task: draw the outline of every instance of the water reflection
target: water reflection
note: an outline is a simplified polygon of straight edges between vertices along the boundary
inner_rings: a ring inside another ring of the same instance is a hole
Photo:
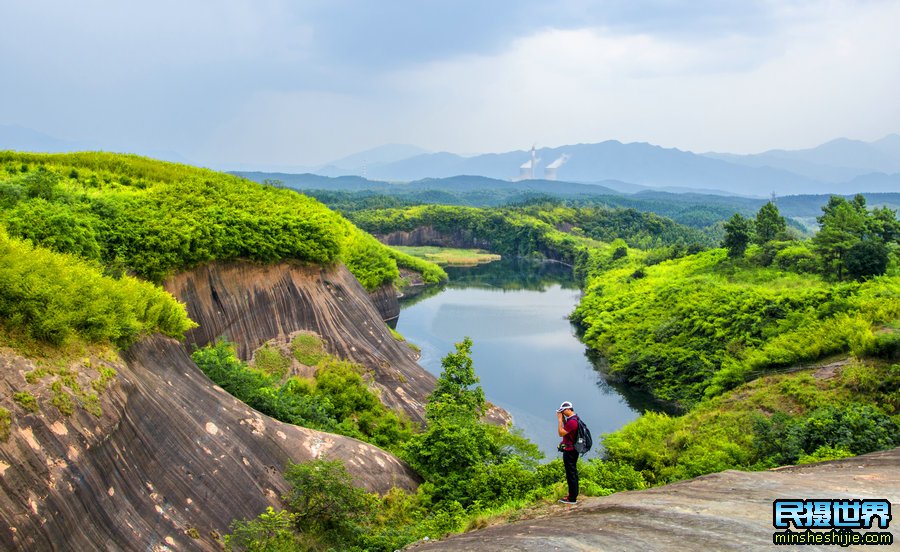
[[[449,269],[451,282],[432,295],[403,303],[397,330],[422,349],[421,365],[439,375],[441,358],[453,349],[453,344],[468,335],[474,342],[472,353],[475,368],[488,399],[511,413],[517,426],[551,458],[556,455],[557,443],[555,409],[562,400],[572,401],[595,435],[616,430],[648,409],[659,410],[660,406],[645,394],[610,381],[594,368],[599,360],[593,355],[589,358],[567,317],[577,304],[580,294],[571,270],[562,264],[504,260],[475,267]]]

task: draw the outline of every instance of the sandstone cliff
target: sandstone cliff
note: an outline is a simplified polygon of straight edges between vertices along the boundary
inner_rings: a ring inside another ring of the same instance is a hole
[[[244,262],[207,265],[171,278],[164,286],[186,304],[190,317],[199,323],[183,343],[159,336],[145,339],[120,354],[106,347],[89,347],[86,352],[35,362],[10,349],[0,349],[0,406],[11,413],[7,440],[0,439],[0,550],[217,550],[231,520],[255,517],[268,506],[276,506],[287,485],[281,475],[286,464],[319,458],[342,459],[358,484],[381,493],[394,486],[412,490],[420,480],[403,462],[380,449],[352,439],[280,423],[253,410],[213,384],[193,363],[188,351],[224,336],[235,342],[240,357],[248,360],[260,345],[306,331],[319,335],[329,353],[364,365],[384,403],[419,422],[436,379],[416,363],[417,354],[393,338],[383,321],[397,307],[392,289],[385,288],[368,295],[343,265],[328,268],[287,263],[267,267]],[[508,423],[508,415],[495,407],[489,417],[498,423]],[[23,391],[34,397],[33,405],[12,396]]]
[[[27,382],[24,375],[40,367],[7,349],[0,354],[2,405],[14,414],[9,436],[0,446],[0,550],[219,550],[218,539],[233,518],[253,518],[269,505],[276,506],[286,486],[280,474],[288,461],[301,462],[320,457],[342,459],[358,482],[371,490],[384,491],[394,485],[412,490],[417,484],[415,476],[401,461],[377,448],[352,439],[283,424],[257,413],[210,382],[191,360],[180,342],[156,336],[132,346],[120,359],[110,352],[94,354]],[[112,368],[116,373],[98,394],[100,402],[89,409],[80,407],[76,399],[73,414],[64,417],[51,403],[58,395],[51,385],[58,377],[67,382],[64,389],[88,388]],[[30,412],[8,399],[13,391],[27,390],[37,398],[36,411]]]
[[[205,266],[178,275],[166,282],[164,287],[186,304],[190,317],[200,325],[187,334],[186,346],[205,345],[224,335],[236,343],[238,355],[247,361],[254,351],[271,338],[283,338],[296,331],[310,331],[322,336],[329,353],[361,364],[371,371],[383,402],[393,409],[404,412],[413,420],[422,422],[425,403],[435,384],[435,377],[416,364],[416,355],[409,347],[393,338],[367,293],[343,265],[331,268],[284,263],[272,266],[262,266],[249,263],[219,263]]]

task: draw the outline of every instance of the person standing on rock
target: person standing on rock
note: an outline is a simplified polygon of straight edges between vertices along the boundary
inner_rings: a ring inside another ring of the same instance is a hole
[[[579,422],[570,401],[564,401],[557,410],[558,426],[558,433],[563,438],[557,449],[563,452],[563,460],[568,488],[568,495],[558,501],[565,504],[576,504],[579,487],[579,475],[577,469],[577,462],[579,454],[574,447]]]

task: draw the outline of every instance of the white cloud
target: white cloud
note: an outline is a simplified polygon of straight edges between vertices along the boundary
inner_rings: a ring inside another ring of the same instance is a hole
[[[892,98],[900,83],[900,59],[890,54],[900,50],[896,29],[900,20],[900,4],[833,4],[826,10],[810,12],[808,6],[795,6],[775,34],[763,39],[731,36],[685,41],[642,34],[622,35],[607,29],[545,30],[514,42],[508,50],[496,56],[473,56],[425,65],[387,78],[404,102],[406,140],[431,148],[463,151],[520,149],[535,141],[547,145],[612,139],[645,141],[692,150],[755,151],[772,147],[807,147],[838,136],[874,139],[900,128],[900,108]]]

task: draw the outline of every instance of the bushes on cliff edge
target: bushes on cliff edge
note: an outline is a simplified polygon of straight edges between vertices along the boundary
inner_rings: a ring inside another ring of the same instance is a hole
[[[151,284],[126,276],[117,280],[103,275],[100,270],[72,256],[49,251],[8,236],[0,228],[0,317],[7,328],[24,332],[32,338],[59,346],[73,338],[94,342],[110,341],[124,347],[141,336],[158,332],[179,338],[195,324],[189,320],[184,306],[163,290]]]
[[[322,264],[343,261],[369,291],[398,277],[397,261],[387,248],[314,199],[289,190],[265,186],[227,174],[128,155],[100,153],[58,154],[0,153],[0,220],[13,236],[30,239],[34,244],[102,263],[112,274],[130,273],[158,283],[173,272],[216,260],[247,259],[264,263],[292,260]]]

